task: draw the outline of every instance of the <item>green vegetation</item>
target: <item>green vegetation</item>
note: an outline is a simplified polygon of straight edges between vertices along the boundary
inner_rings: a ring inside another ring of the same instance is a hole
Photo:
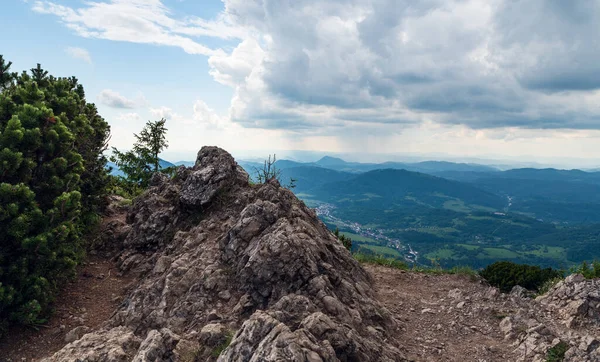
[[[363,250],[363,251],[367,250],[372,253],[380,255],[382,255],[390,257],[395,257],[400,258],[401,254],[398,250],[391,248],[387,246],[379,245],[364,244],[360,244],[359,246],[359,250]]]
[[[290,177],[288,184],[284,185],[282,183],[282,170],[278,168],[276,164],[277,161],[275,153],[273,156],[269,155],[265,161],[261,168],[255,167],[251,175],[251,179],[255,179],[258,184],[265,183],[271,180],[275,179],[283,186],[289,189],[293,189],[296,187],[296,183],[297,179]]]
[[[141,134],[134,134],[136,141],[131,150],[123,152],[113,147],[113,153],[111,159],[125,175],[125,177],[118,176],[119,180],[114,183],[116,187],[122,187],[134,194],[138,193],[148,186],[153,173],[158,172],[170,172],[170,169],[162,169],[160,163],[159,154],[169,146],[166,140],[166,134],[167,130],[165,126],[166,120],[162,119],[155,122],[148,121],[140,133]]]
[[[361,263],[372,264],[384,266],[402,270],[409,270],[409,266],[406,263],[393,258],[387,258],[381,255],[367,254],[358,252],[358,253],[353,254],[354,258]]]
[[[545,294],[557,284],[564,279],[561,277],[555,277],[545,281],[542,285],[538,288],[537,295],[543,295]]]
[[[590,265],[587,261],[583,261],[579,266],[572,269],[571,272],[576,273],[582,274],[585,278],[589,279],[596,278],[600,278],[600,261],[594,260]]]
[[[416,266],[413,263],[410,267],[407,263],[394,258],[391,258],[376,254],[358,252],[353,254],[354,258],[359,262],[365,264],[371,264],[383,266],[401,270],[409,270],[415,272],[439,275],[444,274],[452,274],[465,275],[474,278],[480,277],[477,271],[467,266],[457,266],[446,269],[434,264],[432,267]]]
[[[84,90],[76,78],[57,78],[48,74],[39,64],[28,73],[10,73],[10,64],[0,56],[0,311],[1,329],[10,323],[37,325],[44,322],[50,311],[50,305],[58,288],[74,271],[84,252],[81,236],[99,220],[98,212],[102,207],[108,183],[106,159],[103,155],[109,134],[109,126],[98,113],[94,105],[86,102]]]
[[[213,349],[211,355],[216,358],[220,356],[223,352],[230,344],[233,338],[234,334],[233,332],[229,331],[226,335],[226,337],[224,341]]]
[[[346,231],[340,232],[347,237],[351,238],[354,242],[357,242],[369,244],[379,244],[380,242],[375,239],[350,232]]]
[[[547,354],[546,359],[547,362],[560,362],[564,361],[564,358],[566,353],[570,346],[566,343],[561,341],[556,345],[548,350]]]
[[[324,162],[304,163],[278,160],[277,164],[286,176],[298,179],[296,192],[312,206],[324,203],[332,205],[332,220],[341,220],[346,224],[356,222],[364,228],[371,228],[402,245],[409,245],[421,256],[437,258],[444,269],[466,264],[478,269],[499,260],[566,269],[587,259],[600,257],[600,172],[522,169],[501,172],[480,166],[445,163],[400,164],[396,163],[374,164],[351,163],[325,157]],[[352,237],[355,244],[361,248],[366,244],[388,248],[389,242],[383,238],[371,242]],[[410,172],[399,168],[427,173]]]
[[[518,264],[506,261],[500,261],[489,265],[480,272],[480,275],[492,285],[498,288],[503,292],[510,292],[513,287],[518,285],[529,290],[538,290],[549,280],[564,276],[562,272],[549,268],[543,269],[537,266],[522,264]]]
[[[351,251],[352,247],[352,239],[343,234],[340,234],[340,232],[337,226],[333,233],[336,237],[343,245],[348,251]]]

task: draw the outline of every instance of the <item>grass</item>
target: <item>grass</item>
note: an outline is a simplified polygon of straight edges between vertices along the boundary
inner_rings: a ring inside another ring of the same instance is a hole
[[[472,210],[469,207],[465,206],[464,202],[461,200],[448,200],[444,202],[443,207],[444,208],[452,211],[468,213]]]
[[[431,267],[419,266],[409,266],[406,262],[391,258],[386,257],[382,255],[376,255],[361,253],[352,254],[359,263],[379,265],[396,269],[416,272],[437,275],[452,274],[469,276],[472,280],[480,278],[478,272],[472,268],[467,266],[457,266],[447,269],[442,268],[438,266]]]
[[[231,342],[233,338],[234,333],[230,331],[226,334],[226,338],[224,342],[214,348],[211,354],[214,358],[219,357],[222,352],[228,347]]]
[[[545,294],[553,287],[558,283],[564,279],[561,277],[557,277],[548,280],[543,283],[539,288],[537,292],[537,295],[543,295]]]
[[[389,267],[396,269],[405,270],[409,270],[408,264],[402,261],[395,259],[391,258],[387,258],[381,255],[374,255],[362,253],[355,253],[353,255],[356,260],[361,263],[379,265]]]
[[[486,255],[482,257],[485,258],[492,258],[496,259],[507,258],[515,258],[519,257],[519,254],[513,251],[507,249],[487,247],[482,249]]]
[[[123,199],[119,201],[119,206],[129,206],[133,204],[132,200],[127,198],[123,198]]]
[[[569,345],[566,343],[561,341],[556,345],[548,350],[546,357],[546,361],[549,362],[559,362],[564,361],[564,358],[565,354],[569,348]]]
[[[457,244],[455,245],[460,246],[468,250],[476,250],[480,249],[480,247],[475,245],[463,244]]]
[[[417,266],[410,269],[412,271],[429,274],[436,275],[464,275],[470,277],[471,280],[476,280],[480,278],[479,274],[476,270],[469,266],[455,266],[451,268],[447,269],[437,266],[431,267]]]
[[[357,234],[349,232],[344,231],[339,233],[343,235],[350,238],[354,241],[362,243],[373,244],[379,244],[380,242],[372,238],[367,237]]]
[[[536,250],[532,251],[524,252],[524,254],[534,255],[535,256],[544,257],[562,260],[566,257],[566,253],[564,247],[545,246],[541,246]]]
[[[454,228],[450,227],[429,227],[427,228],[417,228],[416,231],[423,233],[431,234],[439,237],[443,237],[447,235],[448,234],[458,232],[458,230]]]
[[[396,250],[389,247],[377,245],[363,244],[360,247],[368,250],[376,254],[381,255],[381,254],[394,257],[402,257],[401,253]]]
[[[467,216],[468,219],[477,220],[497,220],[493,217],[487,216],[480,216],[471,215]]]
[[[429,259],[450,259],[454,257],[454,253],[451,249],[447,249],[441,248],[443,249],[437,249],[436,251],[426,254],[425,257]]]

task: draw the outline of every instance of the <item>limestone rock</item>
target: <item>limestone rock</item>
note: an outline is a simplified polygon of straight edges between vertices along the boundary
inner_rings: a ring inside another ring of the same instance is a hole
[[[89,331],[89,328],[85,326],[78,326],[73,329],[66,334],[64,340],[65,338],[65,342],[70,343],[75,341],[82,337],[83,335]]]
[[[122,272],[135,271],[138,279],[120,307],[106,324],[59,350],[49,361],[67,361],[79,359],[89,361],[170,361],[197,347],[198,356],[211,359],[233,335],[231,342],[218,359],[224,361],[263,361],[286,360],[309,361],[402,361],[401,342],[390,337],[399,325],[375,298],[371,278],[309,208],[275,181],[260,185],[249,185],[248,176],[227,152],[215,147],[202,147],[193,168],[180,167],[173,178],[158,174],[153,177],[149,189],[133,202],[127,217],[129,231],[123,241],[117,259]]]

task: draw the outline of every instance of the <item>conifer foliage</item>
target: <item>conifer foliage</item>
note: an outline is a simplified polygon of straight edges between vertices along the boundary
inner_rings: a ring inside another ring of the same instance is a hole
[[[167,129],[165,125],[167,119],[163,119],[153,122],[149,120],[139,134],[134,134],[136,141],[131,150],[127,151],[120,151],[113,147],[111,159],[126,176],[126,180],[130,187],[137,187],[146,188],[154,172],[164,172],[169,173],[171,169],[161,169],[159,154],[169,146],[166,137]]]
[[[57,78],[50,75],[39,64],[29,72],[18,74],[10,72],[11,63],[0,57],[0,336],[8,323],[37,324],[43,322],[58,286],[71,275],[82,254],[81,237],[87,227],[97,220],[107,186],[106,158],[102,154],[106,148],[110,130],[108,124],[98,114],[95,105],[86,102],[83,88],[75,77]]]

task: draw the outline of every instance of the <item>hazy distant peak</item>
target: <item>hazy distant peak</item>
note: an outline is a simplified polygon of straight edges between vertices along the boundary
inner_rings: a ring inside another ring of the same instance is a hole
[[[337,165],[346,164],[347,162],[340,158],[333,157],[329,156],[324,156],[315,163],[317,164],[325,166],[332,165]]]

